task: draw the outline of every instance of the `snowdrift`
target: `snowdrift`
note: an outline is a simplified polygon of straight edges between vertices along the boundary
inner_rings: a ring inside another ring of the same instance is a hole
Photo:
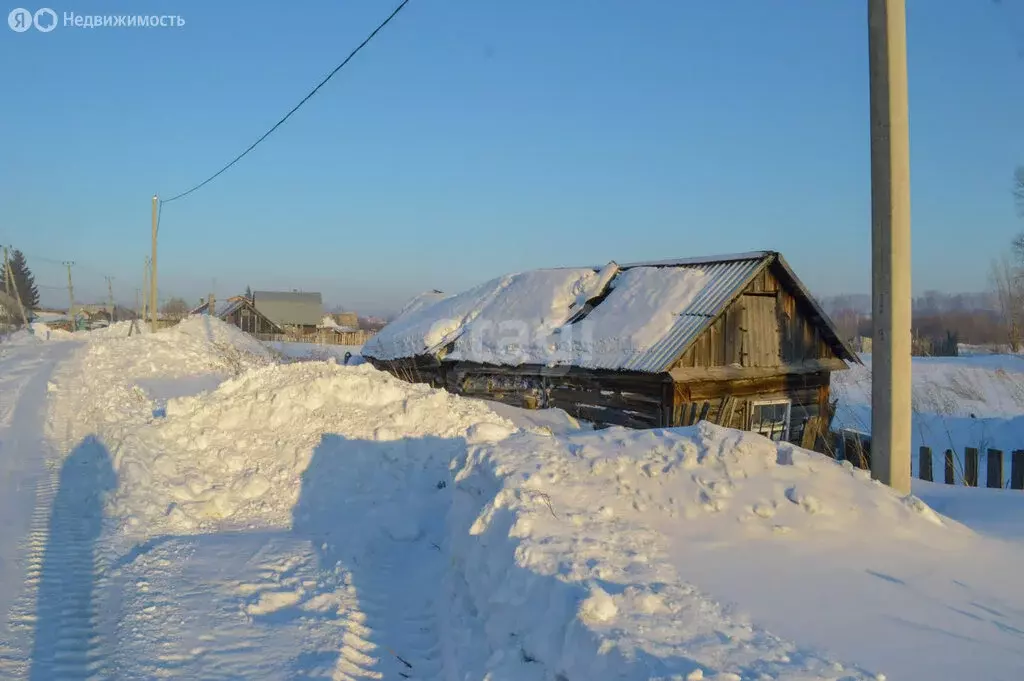
[[[122,482],[113,503],[118,514],[133,525],[144,524],[147,532],[164,531],[181,533],[236,526],[288,525],[299,495],[303,475],[319,446],[344,441],[350,444],[339,455],[337,475],[327,481],[340,496],[347,485],[384,497],[413,469],[432,470],[430,488],[445,474],[453,449],[428,446],[431,441],[446,441],[465,448],[465,439],[488,427],[502,437],[515,429],[511,423],[490,411],[484,404],[395,379],[368,366],[344,367],[332,362],[270,365],[227,380],[214,392],[169,400],[165,416],[126,433],[113,457]],[[373,472],[371,479],[352,478],[352,471]],[[383,448],[377,443],[396,443]],[[374,457],[368,466],[365,457]]]
[[[977,619],[987,607],[1010,618],[998,624],[1024,631],[1024,595],[1012,576],[1024,553],[982,539],[912,497],[902,498],[853,468],[787,444],[778,445],[760,436],[702,424],[692,428],[657,431],[608,430],[559,438],[524,433],[470,450],[458,470],[448,524],[453,573],[447,587],[456,613],[482,620],[482,626],[448,653],[469,677],[519,678],[512,670],[538,668],[536,678],[593,679],[711,678],[850,679],[874,678],[861,664],[907,679],[956,679],[974,675],[1007,679],[1024,658],[1014,634],[998,626],[986,630]],[[972,640],[966,647],[948,647],[947,635]],[[989,655],[985,674],[971,666]]]
[[[910,505],[814,454],[788,446],[778,447],[765,438],[705,426],[661,432],[636,432],[618,429],[565,438],[522,435],[471,450],[458,473],[449,522],[452,557],[458,570],[448,587],[459,611],[480,614],[484,626],[449,657],[463,662],[460,676],[506,678],[527,661],[543,669],[535,678],[596,679],[705,678],[757,678],[752,672],[785,679],[874,678],[804,651],[732,614],[685,580],[669,556],[674,526],[690,525],[709,537],[731,538],[741,531],[769,536],[799,527],[820,532],[836,531],[836,516],[828,507],[864,501],[888,516],[925,527],[943,522],[921,505]]]

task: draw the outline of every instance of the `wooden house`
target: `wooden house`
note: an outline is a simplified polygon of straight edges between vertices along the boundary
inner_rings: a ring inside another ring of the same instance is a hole
[[[402,313],[364,346],[361,354],[375,366],[407,380],[427,382],[455,393],[491,399],[531,408],[557,407],[595,424],[643,428],[688,425],[704,420],[810,446],[827,430],[833,413],[829,392],[830,374],[860,361],[780,254],[767,251],[729,256],[537,271],[508,275],[452,297],[433,293]]]
[[[214,301],[214,315],[223,321],[233,325],[250,334],[283,334],[284,330],[258,310],[249,299],[243,296],[236,296],[224,301]],[[209,308],[208,301],[191,310],[191,314],[209,314]]]

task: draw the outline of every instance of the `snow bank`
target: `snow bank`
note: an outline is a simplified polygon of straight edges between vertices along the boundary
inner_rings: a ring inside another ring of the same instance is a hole
[[[31,334],[41,340],[68,340],[74,337],[72,333],[63,329],[52,329],[44,323],[40,322],[34,322],[30,324]]]
[[[966,658],[975,666],[991,646],[1017,644],[995,627],[980,636],[970,619],[949,614],[952,607],[978,610],[962,600],[996,604],[992,591],[1004,587],[998,598],[1024,601],[1008,567],[986,595],[958,593],[953,579],[979,587],[986,571],[971,567],[994,549],[912,497],[903,500],[857,471],[805,450],[754,435],[703,424],[694,428],[643,432],[614,429],[562,438],[525,434],[472,449],[458,468],[449,519],[449,548],[455,569],[447,586],[455,621],[481,620],[479,628],[451,642],[446,658],[457,666],[455,677],[594,679],[712,678],[861,679],[874,677],[849,662],[900,672],[892,678],[958,679]],[[911,635],[905,623],[918,621],[976,641],[970,652],[949,645],[945,635]],[[1003,678],[1022,656],[990,657],[978,678]],[[932,571],[916,592],[897,587],[919,568]],[[908,634],[923,648],[909,653]],[[949,560],[966,549],[964,561]]]
[[[74,359],[55,373],[49,389],[62,398],[55,401],[49,421],[53,430],[50,436],[70,449],[88,435],[98,436],[111,450],[116,450],[130,433],[143,427],[152,419],[159,405],[159,396],[150,393],[149,387],[159,383],[161,392],[175,392],[172,384],[178,381],[194,382],[198,379],[214,382],[272,362],[272,354],[264,346],[236,328],[219,320],[206,317],[189,319],[176,326],[155,333],[129,336],[99,334],[94,331],[73,334],[76,345]]]
[[[159,531],[186,533],[221,527],[287,525],[299,497],[303,474],[320,446],[341,441],[348,443],[338,461],[340,476],[351,470],[372,471],[375,479],[350,480],[348,484],[379,494],[396,487],[385,482],[410,474],[405,467],[445,472],[452,448],[431,447],[431,442],[441,440],[460,444],[488,429],[505,434],[516,430],[510,422],[494,414],[484,404],[395,379],[368,366],[344,367],[334,363],[299,363],[258,368],[229,380],[211,393],[169,400],[164,417],[125,433],[114,459],[121,483],[114,501],[115,512],[132,526],[142,526],[148,534]],[[333,477],[327,481],[339,495],[346,483]],[[366,457],[374,457],[371,466],[362,465]],[[437,482],[436,471],[428,489]]]

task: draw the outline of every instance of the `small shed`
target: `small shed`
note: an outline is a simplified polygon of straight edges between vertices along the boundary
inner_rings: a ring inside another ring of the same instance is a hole
[[[302,333],[315,333],[324,314],[321,294],[317,292],[288,292],[254,291],[252,301],[256,310],[279,327]]]
[[[813,446],[816,438],[828,428],[833,412],[829,394],[830,374],[860,361],[779,252],[761,251],[745,254],[591,267],[549,269],[506,275],[454,296],[432,293],[419,297],[361,349],[367,361],[406,380],[427,382],[455,393],[492,399],[530,408],[556,407],[596,424],[644,428],[687,425],[703,420],[762,433],[771,438]]]

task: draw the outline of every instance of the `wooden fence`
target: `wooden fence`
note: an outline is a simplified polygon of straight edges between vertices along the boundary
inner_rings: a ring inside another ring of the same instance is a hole
[[[364,330],[351,332],[341,332],[317,333],[304,335],[294,334],[275,334],[255,333],[250,335],[263,342],[278,342],[301,343],[324,345],[362,346],[372,337],[374,333]]]
[[[1024,490],[1024,450],[1013,450],[1010,455],[1010,473],[1008,483],[1005,475],[1006,455],[1004,450],[992,448],[983,451],[974,447],[965,447],[962,458],[952,448],[940,453],[940,471],[936,471],[933,449],[922,445],[917,454],[917,470],[919,479],[931,482],[940,482],[951,485],[961,484],[971,487],[981,487],[982,464],[984,464],[984,488],[1009,488],[1015,490]],[[870,469],[871,445],[870,437],[849,431],[834,433],[834,456],[840,460],[847,460],[860,469]],[[941,473],[941,477],[936,480],[936,473]]]

